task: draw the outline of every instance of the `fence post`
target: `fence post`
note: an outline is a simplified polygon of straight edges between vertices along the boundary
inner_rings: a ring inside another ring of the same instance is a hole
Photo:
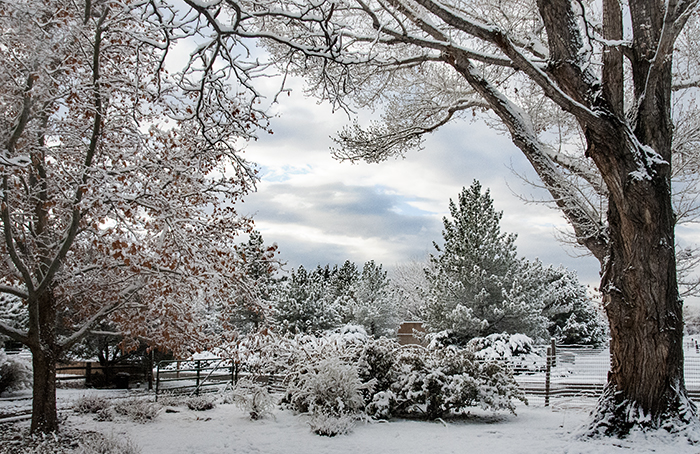
[[[547,407],[549,406],[550,388],[551,368],[552,364],[552,347],[548,347],[547,350],[546,377],[545,375],[545,401],[544,406]]]
[[[154,354],[154,350],[151,350],[150,358],[149,358],[147,362],[148,364],[147,373],[148,385],[148,389],[149,391],[153,389],[153,376]]]
[[[557,365],[556,357],[557,357],[556,341],[555,338],[551,338],[552,359],[551,366],[552,367],[556,367]]]
[[[92,373],[91,366],[91,362],[85,362],[85,387],[87,388],[92,386],[91,377]]]
[[[196,362],[196,393],[197,397],[199,395],[200,375],[201,366],[201,362],[202,361],[198,360]]]
[[[159,362],[156,367],[156,379],[155,398],[156,403],[158,400],[159,387],[160,377],[159,369],[160,367],[160,362]]]

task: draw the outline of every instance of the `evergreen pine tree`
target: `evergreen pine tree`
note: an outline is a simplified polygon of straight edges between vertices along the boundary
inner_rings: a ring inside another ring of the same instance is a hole
[[[426,269],[429,288],[426,309],[426,327],[431,331],[448,331],[451,342],[462,344],[472,338],[501,332],[526,334],[531,337],[543,339],[553,335],[559,342],[596,344],[602,342],[604,337],[604,326],[585,289],[578,281],[575,274],[563,268],[544,267],[539,261],[531,262],[518,258],[515,243],[516,235],[500,232],[502,213],[495,210],[488,190],[483,192],[478,180],[469,188],[463,188],[456,204],[450,199],[450,219],[444,217],[443,246],[434,245],[438,253],[430,256],[431,266]]]
[[[275,275],[279,271],[280,264],[276,258],[277,245],[266,246],[260,232],[255,230],[250,233],[248,242],[237,245],[237,251],[243,262],[243,268],[246,275],[250,280],[252,285],[248,293],[236,295],[233,306],[228,309],[228,319],[235,328],[242,332],[247,332],[259,329],[268,320],[271,307],[272,292],[277,283]]]
[[[275,302],[276,318],[279,325],[284,331],[314,333],[336,327],[341,323],[340,316],[332,296],[331,285],[332,278],[337,269],[331,269],[328,265],[324,268],[318,267],[310,273],[301,265],[296,271],[292,270],[290,278],[283,282],[279,287],[274,298]]]
[[[515,243],[516,235],[501,233],[500,224],[502,213],[495,210],[488,189],[483,194],[480,182],[474,181],[470,188],[463,188],[456,203],[451,199],[449,206],[451,219],[443,218],[444,229],[442,233],[444,242],[442,247],[434,243],[438,255],[431,255],[432,266],[427,272],[430,288],[426,310],[426,325],[430,331],[450,330],[456,342],[465,342],[471,338],[501,332],[510,319],[523,317],[521,311],[513,311],[507,300],[506,293],[512,286],[519,267]]]
[[[376,337],[393,335],[398,325],[397,309],[390,291],[390,282],[381,264],[377,265],[374,261],[369,261],[364,264],[362,272],[354,286],[351,310],[352,314],[351,323],[362,325],[368,333]]]

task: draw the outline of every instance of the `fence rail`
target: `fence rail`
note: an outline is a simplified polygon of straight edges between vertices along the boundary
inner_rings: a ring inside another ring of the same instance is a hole
[[[516,371],[515,379],[527,396],[543,397],[546,406],[550,397],[570,397],[585,396],[596,397],[601,395],[607,380],[607,375],[610,368],[610,353],[608,348],[594,348],[579,346],[549,346],[551,350],[540,370],[534,371]],[[690,398],[696,401],[700,400],[700,346],[694,341],[684,341],[685,369],[685,383]]]
[[[104,374],[108,371],[115,372],[115,376],[118,378],[116,383],[118,388],[121,387],[127,388],[129,379],[135,376],[143,377],[148,383],[148,389],[152,389],[152,382],[153,376],[149,366],[148,368],[138,364],[119,364],[107,366],[101,366],[99,363],[89,362],[83,362],[57,366],[56,370],[57,374],[57,381],[85,380],[85,387],[92,387],[95,372],[101,372]]]
[[[198,395],[202,392],[219,389],[223,386],[237,383],[240,379],[245,378],[267,387],[270,391],[281,392],[285,391],[284,376],[271,374],[257,374],[246,371],[240,363],[224,358],[210,358],[197,360],[174,360],[162,361],[157,364],[155,376],[156,385],[155,389],[156,395],[154,399],[158,400],[158,396],[164,392],[183,394]]]

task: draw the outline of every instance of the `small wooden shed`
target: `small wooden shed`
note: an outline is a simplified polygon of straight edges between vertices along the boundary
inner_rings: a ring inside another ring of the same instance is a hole
[[[423,344],[420,339],[416,338],[414,335],[414,331],[424,333],[423,322],[421,321],[405,321],[400,325],[397,333],[399,344],[404,345],[409,345],[414,344],[421,345]]]

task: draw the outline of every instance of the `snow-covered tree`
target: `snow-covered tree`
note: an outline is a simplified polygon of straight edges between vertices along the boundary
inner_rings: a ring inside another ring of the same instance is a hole
[[[501,212],[496,211],[488,190],[482,193],[480,182],[474,181],[470,188],[463,188],[456,203],[450,199],[449,207],[451,219],[444,217],[443,246],[435,245],[438,255],[431,256],[432,266],[428,271],[427,277],[430,283],[426,312],[426,327],[432,331],[450,330],[456,342],[463,343],[474,337],[504,332],[528,334],[533,337],[540,337],[545,326],[540,298],[529,298],[522,290],[524,275],[520,273],[525,265],[517,256],[514,234],[502,233],[500,229]]]
[[[366,262],[360,272],[354,263],[347,261],[340,267],[327,265],[320,267],[309,273],[301,266],[295,271],[293,270],[289,279],[280,283],[273,297],[278,322],[284,330],[295,332],[317,332],[345,325],[361,325],[370,334],[377,337],[391,334],[396,328],[398,324],[395,301],[391,292],[387,272],[373,261]]]
[[[607,340],[607,331],[604,316],[589,295],[586,286],[580,283],[576,273],[562,267],[555,268],[551,266],[545,267],[538,261],[529,263],[529,270],[525,272],[530,275],[535,284],[531,287],[533,292],[532,297],[537,297],[542,300],[543,314],[548,320],[547,332],[560,344],[574,344],[597,345],[603,343]]]
[[[450,342],[464,344],[472,338],[502,333],[522,333],[536,339],[546,340],[551,336],[564,343],[597,344],[604,341],[604,325],[584,287],[575,274],[563,268],[544,267],[539,260],[532,262],[518,257],[514,234],[502,233],[500,229],[501,212],[496,211],[488,190],[483,192],[480,183],[476,180],[469,189],[463,188],[457,203],[450,201],[451,219],[444,218],[443,246],[434,245],[439,253],[431,258],[431,264],[424,269],[429,285],[426,294],[425,320],[428,330],[434,332],[445,331]]]
[[[425,304],[426,296],[429,291],[429,283],[427,279],[426,270],[430,265],[430,261],[426,257],[426,261],[414,260],[398,264],[394,267],[390,275],[390,283],[392,296],[395,302],[399,319],[405,321],[420,321],[425,319]]]
[[[373,261],[368,261],[363,266],[362,273],[353,285],[352,294],[352,299],[346,303],[350,309],[350,317],[346,322],[363,326],[367,333],[376,337],[394,335],[399,323],[397,315],[397,309],[393,294],[391,292],[390,282],[387,276],[387,272],[383,270],[382,265],[378,265]]]
[[[355,125],[339,133],[337,158],[377,162],[419,146],[424,135],[455,119],[479,115],[495,128],[509,133],[572,228],[576,241],[601,262],[601,289],[610,326],[612,365],[608,383],[590,427],[590,433],[623,435],[633,428],[687,427],[698,422],[696,407],[688,398],[683,379],[682,304],[677,283],[674,228],[679,215],[697,213],[693,190],[697,191],[698,113],[695,100],[700,82],[698,0],[575,1],[571,0],[481,0],[465,2],[460,0],[351,0],[346,2],[289,0],[189,2],[220,31],[211,42],[231,37],[264,38],[280,67],[308,78],[311,92],[340,106],[382,107],[382,120],[367,127]],[[672,178],[681,183],[673,191]]]
[[[330,271],[329,267],[324,268],[318,267],[310,273],[301,265],[297,270],[292,270],[290,277],[286,280],[281,282],[274,296],[276,317],[278,325],[285,331],[305,333],[315,333],[339,326],[341,322],[341,317],[335,302],[334,293],[330,285]]]
[[[10,318],[0,319],[0,333],[26,345],[32,352],[34,373],[32,431],[57,431],[55,388],[56,362],[62,354],[106,318],[127,338],[148,337],[153,344],[165,344],[174,349],[198,342],[198,324],[191,314],[196,298],[222,299],[249,291],[242,261],[232,242],[236,235],[250,229],[250,221],[236,214],[234,203],[252,187],[254,172],[233,145],[240,138],[249,138],[265,118],[257,109],[257,96],[248,83],[252,68],[233,58],[230,45],[197,47],[185,61],[175,62],[170,58],[174,44],[202,34],[201,24],[186,12],[160,1],[111,0],[107,1],[1,0],[0,5],[0,143],[0,219],[3,235],[0,244],[0,293],[19,299],[27,316],[25,327]]]
[[[239,295],[234,295],[234,301],[225,308],[221,308],[222,314],[238,331],[244,332],[256,331],[270,318],[272,309],[272,295],[278,279],[276,275],[280,268],[280,262],[276,259],[277,245],[265,246],[261,233],[255,230],[249,234],[249,240],[236,248],[243,262],[243,269],[246,277],[250,282],[251,288],[249,292],[245,292]]]

